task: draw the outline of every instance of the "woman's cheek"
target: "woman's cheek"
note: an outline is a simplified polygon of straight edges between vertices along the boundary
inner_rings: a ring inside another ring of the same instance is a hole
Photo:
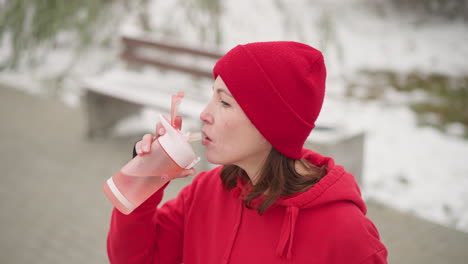
[[[232,121],[230,120],[226,120],[228,121],[224,122],[222,128],[223,126],[223,131],[226,132],[228,132],[232,130],[234,126],[232,125]]]
[[[242,125],[242,121],[239,115],[243,114],[238,112],[239,111],[231,110],[230,108],[231,111],[223,113],[223,127],[225,130],[226,131],[233,131],[241,125]]]

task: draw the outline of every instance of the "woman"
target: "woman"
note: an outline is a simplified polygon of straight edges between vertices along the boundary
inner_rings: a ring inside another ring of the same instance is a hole
[[[295,42],[261,42],[237,46],[219,60],[213,70],[215,80],[212,99],[201,114],[207,160],[220,166],[210,171],[201,173],[172,200],[157,208],[162,199],[164,187],[129,215],[124,215],[114,208],[108,239],[108,254],[112,263],[346,263],[387,263],[387,250],[380,241],[377,229],[366,216],[366,208],[353,175],[345,171],[342,166],[335,165],[333,159],[303,148],[303,144],[314,127],[324,99],[326,71],[322,54],[317,50],[307,45]],[[145,156],[154,138],[148,134],[134,146],[136,154]],[[194,173],[194,169],[182,172],[180,178]],[[164,130],[158,129],[158,135],[164,134]]]

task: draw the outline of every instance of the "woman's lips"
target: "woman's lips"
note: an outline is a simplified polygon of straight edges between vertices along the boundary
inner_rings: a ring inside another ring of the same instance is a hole
[[[207,146],[211,141],[210,142],[209,138],[203,138],[202,143],[202,145]]]
[[[210,143],[212,142],[210,138],[203,132],[203,136],[202,145],[206,146]]]

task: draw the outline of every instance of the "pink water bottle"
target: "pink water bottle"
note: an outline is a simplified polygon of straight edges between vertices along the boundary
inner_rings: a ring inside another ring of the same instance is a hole
[[[191,169],[200,159],[195,154],[189,142],[195,139],[188,133],[183,133],[171,125],[164,116],[160,115],[161,123],[167,132],[164,135],[153,141],[150,152],[144,155],[138,155],[131,160],[114,175],[105,182],[103,186],[104,191],[107,197],[119,211],[125,214],[129,214],[155,192],[185,169]]]

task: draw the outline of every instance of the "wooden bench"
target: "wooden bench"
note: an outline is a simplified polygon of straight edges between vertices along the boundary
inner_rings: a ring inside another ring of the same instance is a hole
[[[197,118],[200,112],[208,100],[207,96],[203,96],[211,85],[201,88],[206,91],[195,90],[194,82],[203,80],[207,83],[212,83],[212,75],[211,70],[214,64],[223,54],[202,49],[162,42],[123,36],[121,40],[123,48],[120,56],[125,65],[95,77],[86,78],[83,83],[85,108],[87,124],[87,129],[86,133],[88,138],[97,138],[109,135],[117,123],[123,119],[140,112],[143,107],[149,107],[168,113],[170,106],[170,96],[180,91],[187,93],[179,109],[180,114],[186,118]],[[148,67],[159,70],[151,73],[143,74],[144,68]]]
[[[179,45],[133,38],[123,36],[122,41],[124,49],[120,57],[129,64],[140,65],[148,65],[162,69],[170,70],[199,77],[212,79],[212,73],[211,69],[214,64],[223,54]],[[195,62],[200,63],[200,60],[208,61],[208,68],[199,68],[193,65],[184,65],[184,61],[171,61],[165,60],[161,57],[154,57],[150,52],[157,52],[170,53],[174,55],[191,55],[191,58],[196,60]]]

